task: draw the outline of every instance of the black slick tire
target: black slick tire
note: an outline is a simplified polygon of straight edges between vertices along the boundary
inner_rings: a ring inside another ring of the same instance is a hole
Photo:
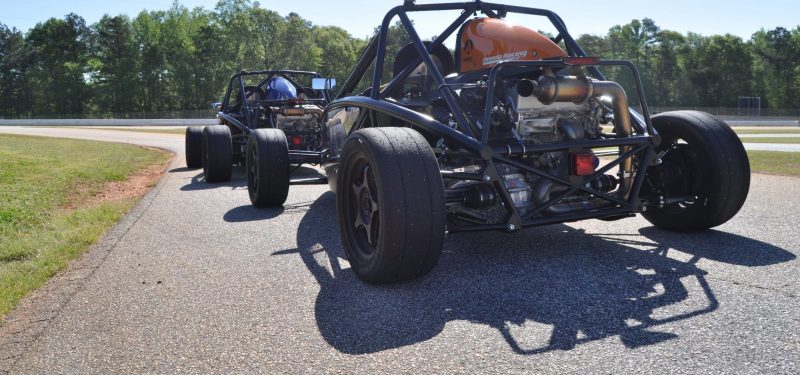
[[[350,136],[343,147],[337,179],[337,212],[341,238],[352,269],[361,280],[368,283],[388,283],[409,280],[427,273],[436,265],[442,250],[446,223],[444,189],[437,161],[429,145],[421,134],[409,128],[385,128],[360,129]]]
[[[276,129],[256,129],[249,135],[245,164],[249,197],[253,205],[259,207],[274,207],[281,206],[287,199],[289,187],[289,164],[288,143],[283,131]]]
[[[232,173],[232,141],[230,129],[226,126],[221,125],[205,126],[203,133],[203,168],[205,180],[212,183],[230,181]]]
[[[202,166],[203,136],[203,126],[190,126],[186,128],[185,137],[185,153],[186,165],[188,168],[195,169],[203,167]]]
[[[720,225],[728,221],[740,210],[748,195],[750,182],[750,168],[747,154],[739,138],[726,123],[704,112],[692,111],[675,111],[658,114],[652,118],[653,125],[662,137],[662,142],[656,152],[666,152],[660,165],[649,168],[643,194],[651,195],[678,196],[684,194],[692,198],[686,201],[650,207],[642,216],[659,228],[682,232],[700,231]]]

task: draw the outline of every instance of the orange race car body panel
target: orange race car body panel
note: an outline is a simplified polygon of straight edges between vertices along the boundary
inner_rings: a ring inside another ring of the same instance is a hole
[[[567,56],[566,52],[546,36],[527,27],[515,24],[504,20],[492,18],[477,18],[466,22],[461,29],[458,40],[457,70],[462,74],[468,72],[490,68],[500,61],[509,60],[529,61],[562,57]]]

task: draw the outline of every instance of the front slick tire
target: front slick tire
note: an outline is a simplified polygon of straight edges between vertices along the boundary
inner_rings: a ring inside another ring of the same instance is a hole
[[[210,183],[221,182],[226,182],[231,179],[232,171],[232,139],[230,129],[226,126],[218,125],[206,126],[203,131],[203,150],[202,154],[203,160],[202,164],[204,173],[205,180]]]
[[[252,204],[257,207],[272,207],[281,206],[287,199],[289,187],[289,165],[288,144],[284,132],[278,129],[255,129],[249,137],[246,156],[246,168],[248,192]]]
[[[661,164],[648,169],[647,178],[642,194],[647,196],[684,197],[689,199],[666,204],[662,207],[650,206],[643,216],[657,227],[673,231],[688,232],[704,230],[723,224],[734,216],[743,205],[749,192],[750,172],[748,156],[739,138],[726,123],[706,113],[694,111],[673,111],[653,116],[652,123],[663,139],[656,151],[660,152],[672,148],[663,156]]]
[[[361,280],[368,283],[390,283],[412,279],[427,273],[435,266],[441,253],[444,240],[446,223],[444,189],[437,161],[430,147],[423,136],[414,130],[406,128],[368,128],[357,131],[350,136],[343,147],[337,179],[338,190],[336,198],[339,228],[345,251],[352,269]]]

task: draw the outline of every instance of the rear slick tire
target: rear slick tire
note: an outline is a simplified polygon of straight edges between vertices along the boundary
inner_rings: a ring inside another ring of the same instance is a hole
[[[345,252],[353,270],[360,279],[368,283],[387,283],[405,281],[428,273],[438,261],[444,242],[446,221],[444,189],[437,161],[428,143],[422,135],[409,128],[387,128],[369,128],[356,131],[346,141],[341,155],[336,198],[339,229]]]
[[[186,128],[185,137],[185,156],[187,168],[194,169],[201,168],[203,164],[202,158],[203,146],[203,126],[190,126]]]
[[[245,166],[249,196],[252,204],[257,207],[277,207],[283,205],[288,196],[289,184],[289,164],[288,143],[283,131],[276,129],[256,129],[249,135]]]
[[[704,112],[692,111],[674,111],[654,115],[651,122],[663,139],[656,153],[672,148],[663,156],[661,164],[649,168],[642,196],[689,197],[684,201],[668,204],[662,207],[650,206],[643,217],[659,228],[682,232],[702,231],[722,224],[730,220],[740,209],[748,196],[750,181],[750,168],[747,154],[739,138],[726,123]]]
[[[227,126],[219,125],[205,127],[203,133],[203,168],[205,180],[211,183],[222,182],[226,182],[231,179],[232,171],[232,140],[230,130]]]

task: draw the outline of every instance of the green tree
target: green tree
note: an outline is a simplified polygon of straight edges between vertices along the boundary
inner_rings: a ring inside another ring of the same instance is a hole
[[[314,37],[316,45],[321,49],[321,65],[318,72],[325,77],[335,77],[340,82],[344,82],[353,66],[358,55],[363,47],[363,44],[348,34],[344,29],[333,26],[315,26],[312,33]]]
[[[162,78],[166,92],[161,96],[166,99],[166,109],[190,109],[196,106],[193,102],[194,94],[195,78],[193,67],[194,48],[191,37],[193,31],[190,13],[186,7],[174,2],[170,9],[165,14],[161,25],[160,43],[169,54],[166,60],[166,73]]]
[[[215,8],[224,33],[226,42],[225,45],[228,50],[228,63],[232,72],[242,70],[263,70],[259,44],[252,42],[253,38],[256,34],[256,29],[250,12],[260,4],[246,0],[221,0],[217,4]]]
[[[130,22],[126,16],[110,17],[106,15],[93,27],[96,34],[96,39],[92,60],[95,70],[92,75],[95,92],[94,96],[100,113],[123,113],[138,110],[137,98],[140,94],[138,77],[140,61],[139,52],[136,47]]]
[[[611,57],[610,49],[608,45],[607,38],[603,36],[592,35],[588,34],[582,34],[575,40],[584,50],[588,56],[607,58]]]
[[[251,13],[255,39],[258,44],[262,65],[257,69],[280,69],[282,64],[281,60],[282,56],[282,50],[286,49],[286,46],[282,44],[287,27],[285,19],[276,12],[260,8],[253,8]]]
[[[314,39],[311,31],[312,27],[311,23],[305,20],[295,13],[291,13],[286,17],[285,30],[281,35],[282,53],[282,68],[302,70],[317,70],[321,64],[322,50],[314,43]]]
[[[38,24],[28,33],[27,40],[33,52],[33,62],[30,88],[33,94],[33,115],[82,115],[91,96],[90,91],[84,76],[87,71],[90,31],[82,17],[71,13],[62,20],[54,18]]]
[[[648,72],[653,86],[649,91],[648,104],[656,106],[676,106],[686,99],[691,85],[679,63],[680,55],[686,39],[679,33],[667,30],[661,30],[656,35],[655,45],[649,58],[651,71]]]
[[[195,88],[194,101],[196,110],[208,108],[209,102],[220,101],[231,73],[226,63],[227,59],[223,31],[214,14],[203,11],[195,10],[194,21],[198,28],[192,35],[192,42],[194,46],[192,62],[195,76]]]
[[[164,17],[164,12],[146,12],[142,11],[132,22],[132,28],[134,32],[134,39],[141,58],[139,73],[142,87],[139,107],[146,112],[153,112],[167,109],[162,79],[167,68],[166,59],[168,52],[162,44],[161,29],[161,23]]]
[[[609,31],[607,37],[608,58],[628,60],[634,63],[639,69],[646,97],[652,97],[657,88],[653,74],[651,57],[657,45],[657,36],[660,30],[651,19],[646,18],[642,20],[634,20],[627,24],[612,27]],[[618,82],[625,88],[628,93],[635,93],[634,77],[626,68],[613,68],[604,70],[609,73],[607,78]],[[628,95],[632,105],[639,105],[638,97],[634,95]]]
[[[30,64],[30,51],[25,43],[22,33],[15,28],[9,29],[5,24],[0,24],[0,117],[16,117],[28,114],[29,109],[29,101],[25,91],[25,76]]]
[[[796,29],[794,34],[781,26],[772,30],[766,31],[762,29],[754,34],[751,39],[754,54],[759,61],[766,91],[766,95],[770,106],[777,108],[797,108],[800,104],[798,81],[800,77],[800,43],[799,29]]]
[[[166,10],[139,13],[135,18],[105,16],[91,28],[76,14],[38,24],[25,35],[0,24],[0,116],[49,116],[168,111],[207,108],[208,102],[220,99],[232,74],[241,70],[286,69],[314,70],[344,82],[368,41],[353,37],[340,27],[315,25],[294,12],[284,17],[252,0],[220,0],[212,11],[196,7],[191,11],[176,1]],[[701,36],[660,29],[652,19],[644,18],[611,28],[605,36],[583,35],[577,39],[589,55],[632,61],[639,69],[648,104],[655,106],[736,106],[736,96],[759,94],[770,107],[800,107],[800,27],[757,31],[747,43],[732,35]],[[385,84],[390,79],[395,55],[410,39],[399,21],[389,27],[382,80]],[[633,106],[638,104],[633,77],[627,69],[603,67],[606,77],[623,85]],[[372,82],[374,67],[369,70],[355,91],[363,91]]]
[[[684,51],[684,68],[687,78],[693,83],[695,105],[706,107],[726,106],[734,108],[737,104],[737,97],[751,95],[752,59],[748,46],[738,37],[731,35],[704,37],[696,34],[690,33],[688,37],[689,45]]]

